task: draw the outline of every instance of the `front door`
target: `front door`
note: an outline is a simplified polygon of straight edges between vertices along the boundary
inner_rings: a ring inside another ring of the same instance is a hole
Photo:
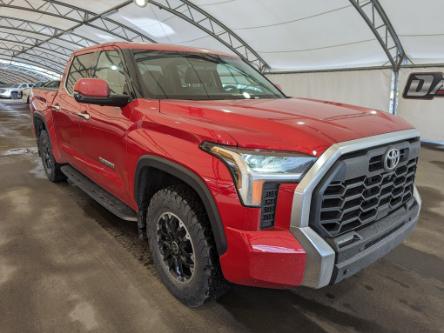
[[[74,92],[73,89],[77,80],[81,78],[91,78],[98,58],[98,52],[79,55],[74,57],[71,63],[70,69],[67,75],[66,82],[62,83],[58,93],[55,99],[52,103],[53,117],[55,125],[56,134],[61,146],[61,153],[64,161],[65,160],[80,170],[82,170],[85,155],[82,143],[81,131],[79,121],[82,114],[86,112],[87,106],[76,101],[73,96]]]
[[[126,142],[125,137],[132,123],[131,118],[131,112],[129,107],[122,108],[118,107],[104,106],[88,104],[86,112],[88,113],[87,119],[83,118],[79,122],[82,133],[82,137],[81,142],[87,163],[88,170],[86,175],[93,179],[99,185],[123,200],[128,202],[128,193],[127,189],[125,169]],[[94,77],[107,81],[110,88],[110,94],[124,94],[131,95],[127,82],[127,76],[125,72],[122,59],[119,51],[115,49],[113,50],[105,50],[100,53],[95,72]]]
[[[76,166],[78,161],[82,155],[80,142],[79,142],[81,134],[79,124],[79,118],[77,114],[84,107],[74,100],[75,99],[64,91],[60,91],[53,102],[52,113],[55,126],[56,135],[60,143],[60,151],[62,155],[62,159]]]

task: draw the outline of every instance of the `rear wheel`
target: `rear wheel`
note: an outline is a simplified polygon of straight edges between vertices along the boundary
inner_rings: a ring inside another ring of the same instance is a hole
[[[188,306],[197,307],[201,305],[207,300],[221,295],[226,289],[226,284],[221,274],[215,249],[208,223],[208,219],[202,206],[195,193],[183,185],[174,185],[159,191],[152,197],[147,213],[147,231],[150,248],[155,266],[160,275],[162,281],[173,295]]]
[[[15,100],[18,99],[22,98],[21,97],[19,92],[15,92],[15,91],[11,93],[11,98]]]
[[[48,179],[52,182],[58,182],[62,181],[66,179],[65,175],[61,172],[60,165],[56,162],[54,157],[52,151],[51,145],[48,133],[44,130],[42,130],[39,137],[39,151],[42,161],[43,166]]]

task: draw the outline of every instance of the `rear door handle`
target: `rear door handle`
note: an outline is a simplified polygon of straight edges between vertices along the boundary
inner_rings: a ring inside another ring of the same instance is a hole
[[[79,112],[78,111],[77,116],[83,119],[88,120],[91,118],[90,114],[89,114],[85,111],[81,112]]]
[[[54,104],[56,105],[52,105],[52,106],[53,111],[57,111],[55,112],[61,111],[61,106],[58,104]]]

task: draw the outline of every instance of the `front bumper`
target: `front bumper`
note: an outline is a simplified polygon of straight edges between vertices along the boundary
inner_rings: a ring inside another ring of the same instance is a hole
[[[418,192],[415,190],[416,195],[409,208],[400,209],[382,220],[358,232],[354,232],[348,235],[357,240],[349,245],[341,247],[336,244],[332,245],[337,254],[330,284],[335,284],[355,274],[361,270],[387,254],[406,239],[418,222],[420,210],[420,200]]]
[[[220,262],[225,279],[233,283],[250,286],[272,288],[290,288],[298,286],[302,283],[305,264],[306,253],[300,244],[288,230],[258,231],[249,231],[227,228],[225,232],[228,244],[227,252],[220,257]]]
[[[332,239],[325,239],[309,226],[311,200],[313,191],[330,168],[341,155],[362,149],[417,137],[418,133],[412,129],[334,145],[325,152],[296,187],[289,199],[282,202],[285,207],[291,206],[291,216],[282,216],[282,220],[290,220],[290,228],[281,225],[281,230],[246,231],[233,228],[225,228],[228,247],[226,253],[219,258],[223,273],[226,279],[234,283],[254,286],[278,288],[290,288],[303,285],[315,289],[339,282],[366,267],[386,254],[401,243],[414,228],[418,220],[421,207],[421,199],[415,186],[413,197],[406,206],[380,220],[360,229]],[[280,206],[281,194],[279,192],[276,217],[283,211]]]

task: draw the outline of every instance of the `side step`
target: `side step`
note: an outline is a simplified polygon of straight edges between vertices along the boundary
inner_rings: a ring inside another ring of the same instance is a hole
[[[69,181],[78,187],[105,208],[115,215],[124,220],[129,221],[137,221],[137,213],[121,201],[111,194],[102,188],[97,185],[88,178],[72,167],[67,165],[61,167],[61,171],[65,174]]]

